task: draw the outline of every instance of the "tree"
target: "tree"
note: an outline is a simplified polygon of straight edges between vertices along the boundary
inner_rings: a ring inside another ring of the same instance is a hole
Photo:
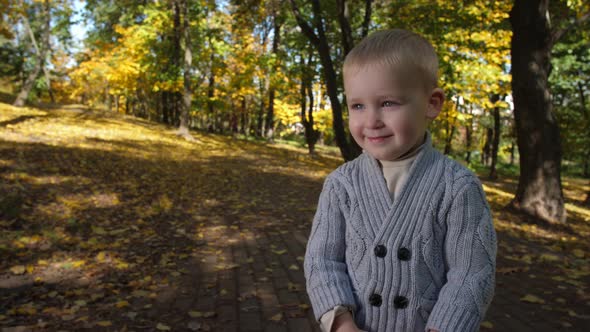
[[[549,0],[516,0],[510,14],[510,20],[513,30],[511,45],[512,73],[512,86],[515,110],[514,109],[517,137],[517,142],[520,155],[520,175],[516,195],[509,206],[528,215],[552,222],[565,222],[566,216],[561,180],[561,169],[562,151],[558,125],[552,110],[551,94],[548,82],[550,71],[550,57],[552,48],[561,37],[576,25],[590,17],[590,13],[581,16],[571,25],[558,29],[552,29],[549,16]]]
[[[326,35],[326,26],[324,22],[324,17],[318,0],[311,0],[312,8],[312,25],[305,19],[298,5],[295,0],[290,0],[292,11],[300,28],[303,33],[317,50],[322,68],[325,82],[332,109],[333,121],[333,128],[337,144],[340,150],[342,157],[346,160],[352,160],[361,153],[360,147],[351,139],[347,137],[343,122],[343,111],[340,99],[341,84],[332,58],[332,52],[330,44]],[[353,47],[349,44],[353,39],[349,34],[348,21],[345,12],[343,2],[339,1],[341,8],[339,18],[343,39],[346,40],[345,44],[348,49]],[[367,1],[367,7],[370,8],[371,1]]]
[[[48,75],[45,68],[46,57],[49,50],[51,28],[50,24],[51,20],[50,11],[50,5],[49,0],[45,0],[42,5],[41,14],[43,25],[42,36],[40,41],[40,45],[38,45],[26,13],[21,13],[21,14],[26,31],[27,30],[32,42],[37,53],[37,58],[35,62],[34,69],[28,74],[27,78],[22,87],[13,104],[15,106],[20,107],[24,106],[26,100],[41,70],[45,71],[47,81],[49,89],[50,84]],[[21,1],[22,10],[24,11],[26,7],[24,1]]]
[[[189,5],[187,4],[188,0],[182,0],[180,3],[181,10],[183,15],[182,34],[184,41],[184,48],[183,89],[184,87],[183,96],[183,105],[180,118],[179,134],[189,140],[194,140],[189,131],[189,119],[192,103],[191,68],[192,70],[192,50],[190,28]]]

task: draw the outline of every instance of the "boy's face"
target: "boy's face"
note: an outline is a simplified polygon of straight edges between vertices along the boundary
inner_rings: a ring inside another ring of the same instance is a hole
[[[349,128],[354,139],[364,150],[378,160],[396,160],[415,146],[421,144],[429,119],[434,119],[440,112],[444,98],[442,90],[437,88],[427,92],[417,76],[411,74],[407,75],[393,74],[388,68],[374,65],[356,69],[344,76],[344,84],[349,112]]]

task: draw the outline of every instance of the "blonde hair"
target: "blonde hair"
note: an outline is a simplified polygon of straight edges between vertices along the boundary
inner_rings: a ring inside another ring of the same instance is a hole
[[[432,89],[438,87],[438,58],[432,45],[423,37],[413,32],[400,29],[393,29],[374,32],[364,39],[349,52],[344,61],[343,70],[344,75],[367,66],[384,66],[394,71],[402,71],[415,73],[419,75],[425,88]]]

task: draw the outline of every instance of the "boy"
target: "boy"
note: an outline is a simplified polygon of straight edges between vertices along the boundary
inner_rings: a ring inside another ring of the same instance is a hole
[[[324,331],[476,331],[493,296],[496,252],[496,237],[489,208],[479,180],[470,171],[433,149],[427,124],[440,113],[445,95],[437,85],[438,59],[431,44],[417,34],[402,30],[388,30],[374,33],[357,45],[346,57],[343,68],[344,84],[349,112],[349,128],[354,139],[363,149],[363,155],[333,171],[325,181],[310,235],[304,263],[307,289],[315,314]]]

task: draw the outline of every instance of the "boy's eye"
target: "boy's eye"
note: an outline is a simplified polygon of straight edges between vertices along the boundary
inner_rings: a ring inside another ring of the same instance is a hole
[[[351,104],[351,109],[354,110],[362,110],[364,106],[361,104],[353,104],[352,106]]]
[[[385,101],[382,103],[382,107],[394,107],[400,105],[400,103],[392,101]]]

